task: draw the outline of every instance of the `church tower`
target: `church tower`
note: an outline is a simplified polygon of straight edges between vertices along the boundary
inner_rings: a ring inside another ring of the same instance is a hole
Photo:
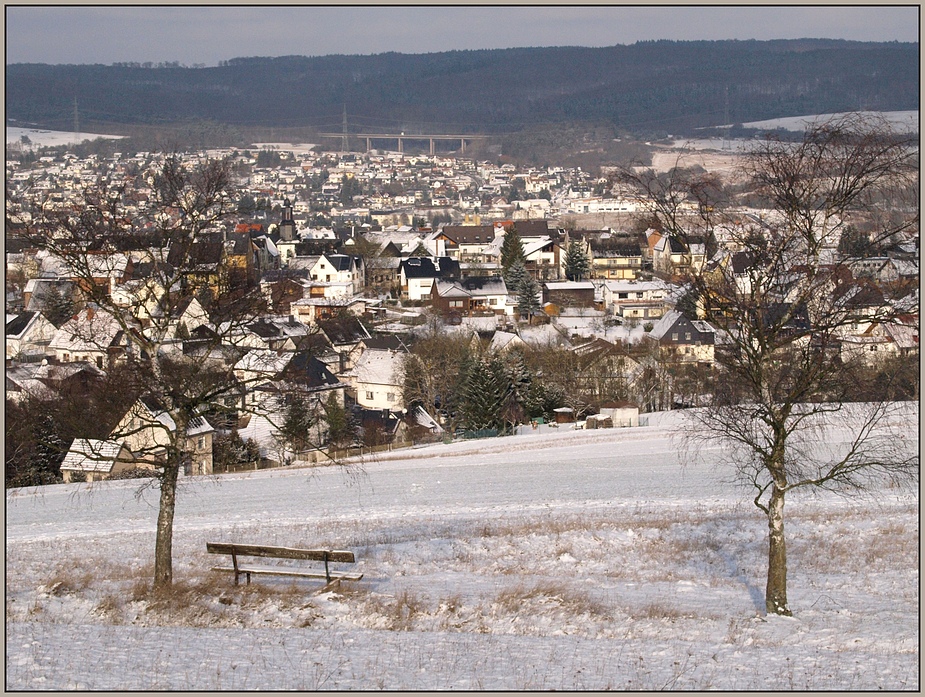
[[[283,241],[293,241],[295,237],[296,226],[293,217],[292,210],[292,205],[288,197],[284,202],[283,206],[282,219],[279,226],[280,239]]]

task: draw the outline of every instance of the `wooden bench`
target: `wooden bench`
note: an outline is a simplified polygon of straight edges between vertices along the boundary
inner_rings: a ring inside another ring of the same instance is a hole
[[[239,576],[244,575],[249,585],[251,574],[260,574],[303,577],[310,578],[324,578],[329,585],[333,580],[360,580],[364,574],[331,571],[328,563],[355,563],[355,556],[352,551],[332,550],[314,550],[229,543],[206,543],[207,551],[213,554],[226,554],[231,556],[232,567],[212,567],[216,571],[229,571],[234,573],[234,584],[238,585]],[[239,556],[319,561],[324,561],[324,571],[283,566],[262,566],[242,565],[239,560]]]

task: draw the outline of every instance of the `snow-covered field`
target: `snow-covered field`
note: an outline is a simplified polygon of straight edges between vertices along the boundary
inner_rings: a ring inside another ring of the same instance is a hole
[[[842,113],[838,114],[827,114],[798,116],[745,123],[742,125],[748,128],[765,129],[773,129],[780,128],[793,131],[803,131],[810,123],[823,122],[846,115]],[[858,112],[861,114],[876,118],[883,118],[898,132],[917,133],[919,128],[919,111],[911,111],[873,112]]]
[[[8,127],[6,129],[6,144],[11,145],[20,144],[23,136],[27,137],[31,145],[37,147],[51,147],[78,143],[86,140],[107,139],[121,139],[126,136],[57,131],[36,128]]]
[[[689,462],[674,434],[677,414],[652,415],[648,428],[587,431],[545,427],[513,437],[427,446],[343,467],[265,471],[181,482],[174,545],[175,593],[168,603],[149,597],[157,491],[139,493],[137,481],[8,491],[6,552],[7,690],[476,689],[507,690],[675,689],[772,690],[919,689],[918,492],[886,489],[865,500],[793,494],[787,502],[792,619],[763,613],[766,527],[745,490],[729,483],[708,450]],[[229,576],[208,571],[219,559],[205,553],[207,540],[353,549],[365,578],[325,593],[315,580],[256,577],[251,586],[234,587]],[[917,433],[917,413],[909,418],[909,433]]]

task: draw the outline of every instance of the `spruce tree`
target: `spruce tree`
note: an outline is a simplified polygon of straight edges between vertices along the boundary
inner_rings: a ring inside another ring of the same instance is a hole
[[[571,240],[567,249],[565,261],[565,274],[568,280],[573,281],[579,281],[590,276],[590,262],[585,252],[583,243],[579,240]]]
[[[335,393],[331,392],[323,408],[328,427],[328,440],[331,445],[339,445],[353,441],[356,435],[356,427],[351,415],[344,406],[342,406]]]
[[[539,285],[530,274],[525,274],[516,290],[519,298],[519,312],[522,318],[530,319],[541,307],[538,295],[540,291]]]
[[[298,453],[312,447],[311,436],[311,430],[316,422],[316,418],[306,398],[300,395],[293,395],[289,404],[285,410],[283,421],[279,431],[284,441],[294,452]]]
[[[467,372],[463,389],[461,409],[466,426],[470,430],[491,429],[495,428],[500,429],[504,427],[503,411],[509,391],[510,382],[500,361],[496,359],[481,359],[473,362]]]
[[[519,292],[519,289],[523,282],[529,275],[521,259],[516,259],[503,276],[507,289],[511,292]]]
[[[514,225],[505,233],[500,252],[500,261],[502,269],[502,276],[508,284],[508,273],[514,263],[518,261],[522,264],[526,263],[522,241]]]

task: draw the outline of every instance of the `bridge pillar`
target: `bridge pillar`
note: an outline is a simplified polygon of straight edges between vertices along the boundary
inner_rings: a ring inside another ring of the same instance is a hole
[[[461,144],[460,148],[461,154],[464,154],[465,152],[465,139],[463,138],[461,138]]]
[[[430,137],[429,141],[430,147],[430,156],[433,157],[435,153],[434,139]]]
[[[368,153],[371,149],[371,140],[368,136],[366,139],[366,150]]]
[[[402,139],[400,136],[398,139],[398,151],[401,155],[403,152],[403,146]]]

